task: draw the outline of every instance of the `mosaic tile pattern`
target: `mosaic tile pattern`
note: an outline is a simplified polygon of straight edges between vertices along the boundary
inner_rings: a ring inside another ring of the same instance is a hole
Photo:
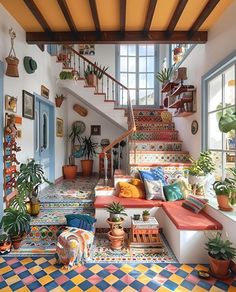
[[[179,152],[173,153],[162,153],[164,152],[158,153],[159,152],[153,153],[146,153],[146,151],[141,151],[143,152],[131,152],[130,155],[130,163],[152,163],[179,162],[186,163],[184,162],[189,162],[189,154],[187,153],[177,153]]]
[[[157,130],[155,131],[164,130],[175,130],[175,124],[173,123],[167,123],[155,122],[157,123],[150,122],[152,123],[144,122],[137,122],[136,124],[137,130],[142,131],[142,130],[146,131],[150,131]]]
[[[208,270],[207,266],[199,265],[165,264],[113,264],[109,263],[103,264],[87,264],[76,268],[70,271],[62,269],[55,265],[55,259],[52,255],[46,257],[20,258],[0,258],[0,291],[8,292],[12,291],[17,292],[35,291],[39,292],[46,291],[60,292],[63,291],[80,292],[84,291],[91,292],[116,292],[120,291],[127,292],[133,292],[137,291],[144,292],[151,292],[158,291],[163,292],[172,291],[183,292],[187,291],[202,292],[206,291],[217,292],[221,292],[225,291],[232,292],[236,291],[236,276],[225,281],[221,281],[213,278],[206,280],[199,279],[197,275],[198,270]]]
[[[151,141],[135,141],[135,143],[132,143],[132,141],[130,141],[130,150],[145,151],[181,151],[182,149],[182,142],[169,142]]]
[[[135,119],[136,123],[147,122],[154,122],[152,123],[158,122],[162,122],[161,116],[159,115],[155,115],[157,116],[135,116]]]
[[[152,108],[152,110],[148,109],[135,109],[133,110],[135,119],[138,116],[160,116],[163,111],[167,111],[168,110],[157,109],[153,110]]]
[[[137,132],[132,135],[131,134],[131,139],[134,140],[161,140],[174,141],[178,141],[178,131],[146,131],[141,132],[137,131]]]

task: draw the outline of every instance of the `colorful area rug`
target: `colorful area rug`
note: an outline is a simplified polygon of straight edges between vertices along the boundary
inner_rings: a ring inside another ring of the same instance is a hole
[[[166,240],[162,234],[161,236],[161,240],[163,244],[163,250],[164,251],[160,252],[160,248],[136,248],[128,249],[128,239],[125,240],[124,248],[120,251],[115,251],[110,248],[110,243],[107,237],[107,233],[97,233],[95,239],[94,246],[92,252],[91,259],[86,262],[91,263],[103,263],[107,262],[116,263],[176,263],[179,261],[175,257]]]
[[[91,177],[79,177],[78,179],[72,180],[64,180],[64,181],[60,183],[55,185],[49,186],[39,193],[39,198],[41,202],[42,203],[55,202],[77,202],[80,200],[86,200],[90,201],[94,199],[94,189],[98,181],[98,176],[95,176]]]

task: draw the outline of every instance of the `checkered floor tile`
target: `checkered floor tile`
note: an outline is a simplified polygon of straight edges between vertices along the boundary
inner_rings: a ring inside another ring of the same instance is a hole
[[[61,291],[87,291],[92,292],[103,291],[108,292],[123,291],[127,292],[138,291],[144,292],[159,291],[161,292],[166,291],[192,291],[196,292],[209,291],[213,292],[227,291],[232,292],[236,291],[236,277],[223,281],[215,279],[203,280],[199,279],[197,275],[198,270],[207,270],[207,266],[197,265],[165,264],[91,264],[80,266],[70,271],[58,267],[55,263],[55,259],[52,255],[46,257],[16,258],[8,257],[0,258],[0,291],[8,292],[9,291],[33,291],[37,292],[50,291],[60,292]]]

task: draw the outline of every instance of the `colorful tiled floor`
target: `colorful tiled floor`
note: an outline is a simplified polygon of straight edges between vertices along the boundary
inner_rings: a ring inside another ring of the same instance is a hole
[[[182,292],[187,291],[201,292],[206,291],[216,292],[227,291],[232,292],[236,291],[236,277],[223,282],[215,279],[205,280],[200,280],[197,276],[197,271],[203,269],[207,270],[207,266],[195,265],[167,264],[88,264],[76,268],[70,271],[61,269],[55,265],[55,259],[52,255],[46,257],[20,258],[0,258],[0,291],[8,292],[9,291],[32,291],[36,292],[49,291],[53,291],[57,292],[64,291],[88,291],[92,292],[103,291],[108,292],[123,291],[127,292],[138,291],[144,292],[159,291],[178,291]]]

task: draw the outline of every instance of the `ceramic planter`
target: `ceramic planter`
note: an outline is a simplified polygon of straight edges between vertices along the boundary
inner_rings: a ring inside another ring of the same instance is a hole
[[[92,175],[93,167],[93,160],[81,160],[82,174],[84,176],[90,176]]]
[[[111,248],[114,250],[120,250],[122,248],[124,240],[124,234],[119,236],[113,236],[111,231],[109,231],[108,234],[109,239],[111,242]]]
[[[113,236],[120,236],[124,235],[124,231],[122,226],[118,224],[114,224],[111,231]]]
[[[19,236],[15,236],[11,237],[12,245],[14,248],[15,249],[19,249],[19,248],[21,244],[22,239],[23,241],[23,236],[21,235],[17,235]]]
[[[209,255],[210,268],[213,275],[221,277],[227,276],[229,272],[229,268],[231,260],[219,260],[214,258]]]
[[[230,203],[230,199],[229,199],[228,195],[216,195],[218,203],[218,208],[223,211],[233,211],[233,208]]]
[[[77,175],[77,166],[75,165],[67,165],[63,166],[63,175],[65,179],[75,179]]]
[[[150,217],[150,215],[143,215],[143,221],[148,221]]]
[[[27,212],[32,216],[37,216],[39,214],[40,210],[40,201],[35,202],[37,203],[27,202],[26,204]]]
[[[110,213],[110,220],[114,222],[118,222],[121,221],[121,215],[119,214]],[[116,219],[118,221],[113,221],[113,219]]]

